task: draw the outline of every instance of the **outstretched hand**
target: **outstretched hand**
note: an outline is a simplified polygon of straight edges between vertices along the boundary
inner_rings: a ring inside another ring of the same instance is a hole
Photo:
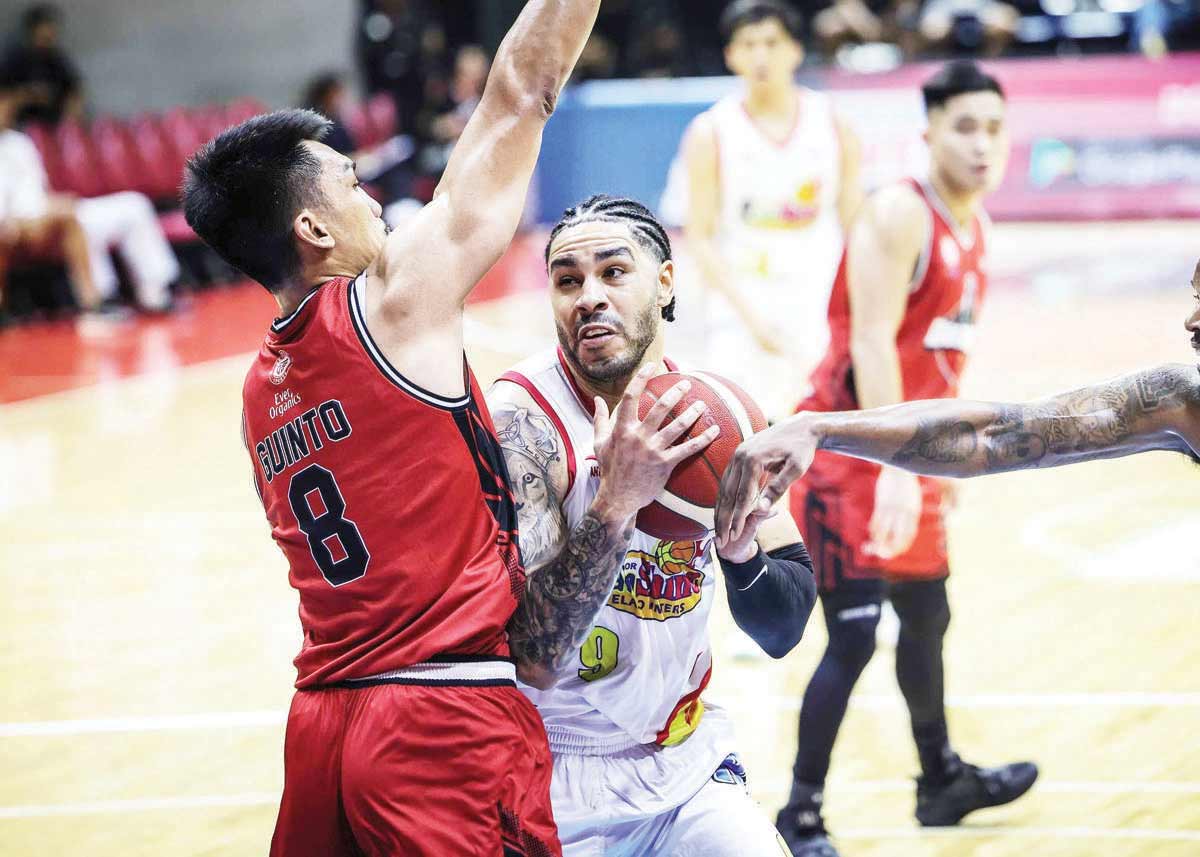
[[[718,552],[731,544],[739,543],[746,528],[756,526],[752,516],[765,516],[791,484],[805,472],[812,463],[818,440],[806,414],[799,413],[749,438],[739,446],[721,480],[716,512],[716,540]]]

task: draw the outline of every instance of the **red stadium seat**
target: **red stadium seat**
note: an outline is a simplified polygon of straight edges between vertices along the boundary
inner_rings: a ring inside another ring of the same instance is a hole
[[[158,116],[144,115],[132,121],[130,125],[136,150],[145,174],[144,192],[156,200],[177,199],[182,178],[182,162],[168,143]]]
[[[22,129],[32,139],[41,157],[50,188],[56,191],[65,191],[67,187],[67,179],[63,169],[61,157],[55,137],[51,128],[40,124],[32,124]]]
[[[198,242],[199,238],[187,223],[183,211],[179,208],[159,214],[159,222],[168,241],[173,244],[189,244]]]
[[[55,135],[62,161],[63,175],[66,186],[62,189],[83,197],[99,196],[107,191],[99,167],[98,158],[94,150],[88,129],[79,123],[68,120],[59,125]]]
[[[398,131],[398,114],[394,98],[389,93],[378,93],[367,100],[365,106],[369,138],[365,140],[354,138],[358,148],[365,148],[379,144],[396,135]]]
[[[257,115],[267,112],[267,107],[256,99],[244,98],[230,103],[225,109],[226,119],[225,117],[226,127],[231,127]]]
[[[354,104],[341,117],[347,129],[354,144],[358,148],[364,148],[371,144],[367,141],[372,140],[372,132],[370,126],[370,118],[364,104]]]
[[[130,133],[124,122],[114,117],[101,117],[94,122],[91,129],[91,136],[97,158],[98,167],[107,193],[133,190],[145,192],[148,185],[132,143]]]
[[[220,105],[210,105],[193,109],[190,113],[192,124],[198,135],[201,145],[215,137],[230,125],[226,109]],[[195,149],[186,153],[188,157],[194,153]]]

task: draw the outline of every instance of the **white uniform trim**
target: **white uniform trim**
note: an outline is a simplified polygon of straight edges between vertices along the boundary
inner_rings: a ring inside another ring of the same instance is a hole
[[[483,661],[447,662],[430,662],[420,663],[404,668],[357,679],[350,680],[348,684],[385,682],[426,684],[439,684],[443,683],[462,684],[508,682],[515,683],[516,677],[515,665],[511,662],[498,659]]]

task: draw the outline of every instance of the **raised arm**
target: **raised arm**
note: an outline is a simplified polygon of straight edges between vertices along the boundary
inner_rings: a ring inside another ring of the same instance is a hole
[[[713,428],[697,438],[672,446],[703,412],[695,406],[661,429],[657,428],[686,391],[686,384],[677,385],[660,398],[642,421],[637,418],[637,404],[653,366],[632,379],[615,414],[610,417],[603,399],[596,399],[595,449],[600,471],[600,487],[587,512],[574,528],[568,529],[562,507],[568,486],[564,444],[546,417],[521,389],[502,381],[488,397],[518,505],[519,536],[528,577],[525,593],[508,625],[510,645],[521,681],[536,687],[548,687],[557,669],[576,651],[610,593],[633,534],[635,514],[661,491],[676,463],[706,447],[716,436]]]
[[[736,535],[758,503],[773,502],[807,469],[817,448],[867,459],[928,475],[966,477],[1023,469],[1058,466],[1089,460],[1119,457],[1152,450],[1176,451],[1200,459],[1200,372],[1194,365],[1170,364],[1029,403],[987,403],[956,400],[921,401],[867,411],[836,413],[801,413],[753,437],[740,447],[722,482],[718,513],[718,537]]]
[[[467,295],[505,251],[518,226],[541,143],[543,129],[589,35],[601,0],[529,0],[497,51],[481,101],[457,143],[433,200],[409,225],[391,235],[377,267],[386,316],[434,321],[458,314]]]

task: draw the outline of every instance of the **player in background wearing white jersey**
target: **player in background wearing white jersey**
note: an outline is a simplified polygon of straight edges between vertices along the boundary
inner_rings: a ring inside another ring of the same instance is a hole
[[[569,565],[578,610],[572,621],[541,628],[533,623],[512,641],[514,652],[539,649],[538,661],[556,660],[559,668],[529,679],[538,685],[526,689],[544,719],[554,758],[552,801],[565,855],[743,857],[787,854],[772,825],[749,797],[724,711],[700,697],[713,668],[706,623],[715,592],[711,531],[695,541],[664,541],[635,529],[635,514],[660,494],[677,462],[717,436],[712,430],[680,447],[670,446],[704,411],[695,406],[661,430],[657,427],[686,391],[686,381],[676,385],[639,421],[636,407],[648,379],[675,366],[664,354],[662,319],[674,319],[674,270],[668,236],[648,210],[633,200],[596,196],[569,210],[553,231],[547,249],[552,306],[560,347],[530,358],[502,376],[488,396],[517,502],[524,561],[531,578]],[[781,658],[799,641],[816,598],[811,563],[791,516],[761,514],[720,552],[733,619],[770,655]]]
[[[737,0],[724,11],[720,24],[727,66],[744,82],[744,91],[723,99],[695,119],[685,135],[683,147],[688,179],[688,204],[684,233],[707,288],[705,362],[744,386],[772,421],[786,416],[804,392],[805,380],[821,357],[827,344],[826,311],[846,232],[862,197],[859,179],[859,146],[852,132],[835,115],[828,95],[798,85],[793,78],[803,59],[799,14],[781,0]]]

